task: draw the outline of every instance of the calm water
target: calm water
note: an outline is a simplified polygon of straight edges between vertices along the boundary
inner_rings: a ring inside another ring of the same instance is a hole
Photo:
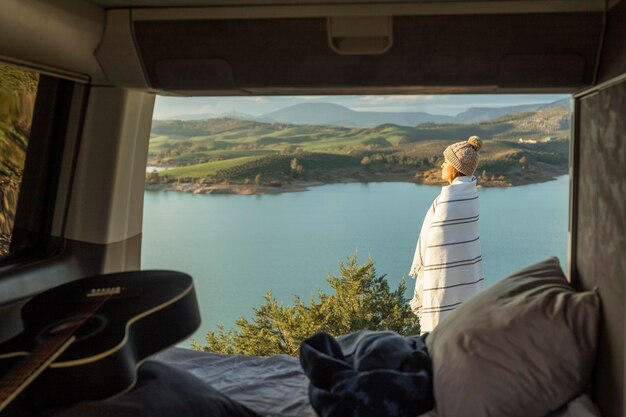
[[[173,192],[145,192],[142,261],[143,269],[173,269],[188,273],[194,278],[203,321],[196,338],[201,339],[206,330],[221,322],[229,328],[239,316],[250,317],[252,308],[261,305],[266,289],[271,289],[278,299],[290,304],[295,293],[306,299],[319,288],[330,290],[324,279],[329,273],[338,274],[338,262],[357,252],[362,263],[370,256],[374,259],[378,274],[385,273],[394,289],[409,270],[423,217],[440,189],[436,187],[402,183],[372,183],[368,184],[339,184],[316,187],[306,192],[258,196],[216,195],[197,195]],[[550,182],[502,189],[489,188],[479,190],[481,209],[481,242],[486,280],[488,285],[529,264],[555,255],[565,266],[568,211],[568,176]],[[408,279],[410,291],[414,281]]]

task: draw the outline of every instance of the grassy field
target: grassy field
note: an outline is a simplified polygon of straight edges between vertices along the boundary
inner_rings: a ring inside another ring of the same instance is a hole
[[[218,171],[227,169],[244,164],[249,161],[257,159],[255,156],[249,156],[245,157],[240,157],[194,165],[177,168],[165,171],[164,174],[177,178],[185,177],[196,178],[207,177],[205,176],[215,175]]]

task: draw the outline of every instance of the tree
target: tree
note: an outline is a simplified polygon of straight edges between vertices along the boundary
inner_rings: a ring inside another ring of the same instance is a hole
[[[304,169],[302,165],[298,164],[298,162],[297,158],[293,158],[290,163],[290,167],[291,169],[292,175],[297,176],[301,175],[303,173]]]
[[[358,265],[356,255],[349,258],[346,263],[340,263],[340,276],[328,275],[327,280],[335,294],[327,294],[318,289],[317,297],[313,296],[307,306],[300,297],[296,297],[292,305],[286,305],[277,302],[270,289],[266,294],[264,304],[254,310],[254,318],[250,321],[242,317],[236,321],[237,329],[225,330],[222,325],[218,325],[217,331],[209,331],[206,336],[204,346],[194,341],[191,346],[197,350],[231,354],[263,355],[288,354],[296,356],[301,342],[317,332],[324,331],[335,336],[364,329],[377,330],[392,330],[404,335],[419,334],[418,319],[411,313],[405,296],[406,286],[403,278],[396,291],[390,291],[385,275],[376,276],[374,261],[370,258],[364,265]]]
[[[525,170],[527,166],[528,162],[528,158],[526,156],[522,156],[519,160],[519,164],[520,164],[522,170]]]
[[[209,150],[210,149],[206,146],[196,144],[191,147],[191,152],[204,152]]]
[[[152,172],[146,174],[146,182],[149,184],[154,184],[159,183],[159,176],[158,171],[154,170],[150,171]]]

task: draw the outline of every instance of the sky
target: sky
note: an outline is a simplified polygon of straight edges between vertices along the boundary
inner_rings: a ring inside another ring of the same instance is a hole
[[[501,94],[491,94],[487,95],[373,95],[351,96],[266,96],[244,97],[181,97],[157,96],[153,119],[167,119],[182,115],[199,114],[208,114],[217,115],[234,111],[257,116],[272,112],[295,104],[307,102],[339,104],[356,111],[417,112],[454,116],[472,107],[504,107],[524,104],[547,103],[553,102],[569,96],[564,94],[529,94],[523,95]]]

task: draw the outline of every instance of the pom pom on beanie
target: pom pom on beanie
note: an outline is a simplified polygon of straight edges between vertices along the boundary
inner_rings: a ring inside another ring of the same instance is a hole
[[[482,145],[482,140],[477,136],[471,136],[467,141],[469,145],[473,147],[475,149],[474,150],[478,151],[481,149]]]

